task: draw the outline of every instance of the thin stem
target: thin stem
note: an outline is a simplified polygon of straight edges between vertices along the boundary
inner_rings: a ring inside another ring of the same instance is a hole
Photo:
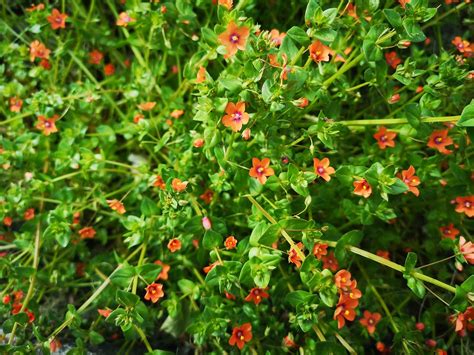
[[[356,120],[352,120],[338,121],[338,123],[348,126],[356,126],[377,125],[384,125],[401,124],[405,124],[409,121],[405,118],[386,118],[384,119],[378,119]],[[426,117],[421,119],[421,121],[426,123],[447,122],[456,122],[462,117],[459,115],[455,116],[450,116],[430,117]]]

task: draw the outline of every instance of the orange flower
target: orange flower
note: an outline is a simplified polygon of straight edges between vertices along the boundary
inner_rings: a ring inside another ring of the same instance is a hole
[[[55,338],[49,342],[50,351],[53,353],[58,351],[62,346],[62,344],[60,340],[56,338]]]
[[[341,270],[337,272],[334,277],[336,287],[339,288],[347,287],[351,286],[352,282],[351,277],[351,273],[346,270]]]
[[[376,255],[383,258],[387,260],[390,260],[390,255],[389,251],[379,250],[377,250],[376,253]]]
[[[319,261],[323,256],[327,255],[328,251],[327,252],[328,245],[325,244],[315,243],[313,247],[313,254]]]
[[[393,104],[398,102],[400,99],[400,94],[396,93],[398,94],[394,94],[386,101],[390,104]]]
[[[269,167],[270,163],[270,159],[268,158],[263,158],[261,161],[257,158],[252,158],[252,163],[253,165],[249,172],[249,176],[256,178],[261,184],[265,184],[267,180],[267,177],[274,175],[274,171],[273,169]]]
[[[243,124],[247,124],[249,120],[249,115],[245,111],[245,102],[237,102],[236,104],[229,102],[226,107],[225,110],[226,115],[223,116],[222,121],[225,127],[230,127],[235,133],[241,130]]]
[[[318,63],[323,61],[325,62],[329,61],[329,56],[331,53],[331,49],[318,40],[314,41],[309,47],[310,57],[314,62]]]
[[[232,332],[232,336],[229,339],[229,344],[232,346],[237,345],[237,346],[241,351],[245,344],[245,343],[249,342],[252,338],[252,327],[250,323],[245,323],[240,326],[234,327]]]
[[[126,27],[129,25],[127,24],[133,23],[137,20],[133,18],[126,12],[122,12],[119,14],[119,18],[117,19],[116,24],[117,26]]]
[[[144,119],[144,115],[140,113],[139,113],[135,115],[133,119],[133,122],[137,124],[141,121],[140,120]]]
[[[401,59],[400,59],[395,51],[393,51],[385,53],[385,57],[387,64],[391,66],[394,69],[396,69],[399,64],[401,63]]]
[[[241,135],[243,139],[247,141],[250,140],[251,136],[251,130],[248,128],[246,128],[242,133],[242,135]]]
[[[39,116],[38,117],[38,121],[36,125],[36,128],[42,131],[45,136],[49,136],[51,133],[55,133],[59,131],[58,130],[55,124],[56,120],[59,118],[59,115],[54,115],[54,116],[50,118],[46,118],[46,117],[41,115]]]
[[[283,40],[286,35],[285,31],[280,33],[277,29],[272,29],[270,32],[270,38],[272,42],[275,46],[279,46],[281,45]]]
[[[354,19],[358,20],[357,9],[357,7],[351,3],[349,2],[346,8],[347,12],[347,15],[354,18]]]
[[[293,337],[290,335],[288,335],[283,338],[283,345],[289,348],[296,347],[298,346],[294,341]]]
[[[24,101],[17,97],[11,97],[9,101],[10,105],[10,111],[13,112],[20,112],[21,109]]]
[[[112,310],[107,308],[105,309],[99,309],[97,310],[99,314],[105,318],[109,318],[108,317],[112,312]]]
[[[236,240],[234,236],[228,236],[225,241],[224,244],[227,250],[230,250],[235,248],[237,244],[238,241]]]
[[[471,51],[470,44],[467,40],[463,40],[461,37],[457,36],[452,40],[452,44],[454,44],[459,52],[462,53]]]
[[[89,63],[92,64],[96,65],[100,65],[102,61],[104,56],[103,53],[98,50],[95,49],[89,53]]]
[[[187,189],[186,188],[188,183],[189,182],[185,181],[184,182],[178,178],[173,178],[172,182],[172,186],[173,190],[179,193]]]
[[[196,83],[201,83],[205,81],[206,81],[206,71],[205,67],[201,66],[200,66],[198,71],[196,79]]]
[[[93,239],[96,233],[95,229],[92,227],[84,227],[78,232],[82,240],[83,239]]]
[[[11,217],[7,216],[5,218],[4,216],[3,223],[4,225],[8,227],[12,225],[13,221]]]
[[[159,283],[152,283],[145,288],[146,292],[145,296],[144,297],[145,300],[151,300],[152,304],[153,303],[159,302],[157,301],[164,296],[163,287],[163,285]]]
[[[50,24],[52,29],[55,30],[62,28],[66,28],[66,24],[65,22],[68,17],[68,15],[64,13],[65,14],[62,13],[58,10],[54,8],[52,11],[51,15],[47,17],[47,19]]]
[[[395,144],[394,139],[396,138],[397,134],[397,133],[389,131],[383,126],[382,125],[379,129],[373,136],[376,139],[380,149],[384,150],[387,147],[395,147]]]
[[[161,176],[162,175],[157,175],[153,184],[154,187],[157,187],[161,189],[162,190],[166,189],[166,184]]]
[[[228,25],[226,30],[218,36],[221,44],[226,47],[226,53],[223,57],[227,59],[235,55],[238,50],[245,50],[246,44],[250,31],[248,27],[244,26],[237,26],[234,21],[230,21]]]
[[[448,136],[448,129],[444,129],[446,130],[439,130],[433,131],[427,144],[428,147],[435,149],[437,149],[440,153],[445,154],[451,154],[453,150],[450,150],[446,149],[446,146],[454,144],[452,138]]]
[[[447,226],[443,226],[439,228],[440,232],[443,234],[443,238],[448,238],[454,240],[456,236],[460,233],[460,231],[454,227],[453,223],[452,223]]]
[[[370,311],[366,310],[365,310],[363,314],[365,316],[358,322],[368,330],[369,334],[373,334],[375,332],[377,323],[381,320],[382,317],[380,313],[376,312],[372,313]]]
[[[233,0],[218,0],[218,4],[228,9],[229,10],[231,10],[233,5]]]
[[[297,268],[301,267],[301,258],[298,254],[295,248],[292,247],[289,251],[288,261],[295,264]],[[298,242],[296,246],[300,251],[304,248],[304,246],[302,242]]]
[[[200,199],[202,199],[205,203],[210,204],[212,201],[214,193],[209,189],[207,189],[204,193],[200,195]]]
[[[209,265],[203,268],[204,273],[209,273],[212,269],[218,265],[221,265],[220,261],[218,260]]]
[[[28,12],[39,11],[44,9],[45,7],[46,6],[42,3],[41,3],[37,5],[32,5],[28,8],[25,10]]]
[[[461,336],[465,336],[466,334],[466,330],[470,331],[474,331],[474,326],[473,322],[474,318],[474,308],[471,306],[469,306],[464,313],[459,313],[455,315],[450,316],[450,321],[455,324],[455,331]]]
[[[167,246],[169,250],[173,253],[181,249],[182,245],[180,240],[176,238],[174,238],[170,240]]]
[[[140,104],[139,103],[138,108],[141,110],[145,111],[149,111],[153,109],[156,105],[156,102],[145,102]]]
[[[24,220],[29,221],[27,220],[32,220],[35,216],[35,212],[34,208],[31,208],[27,209],[24,213]]]
[[[398,0],[402,8],[405,9],[406,4],[409,3],[410,3],[411,0]]]
[[[204,144],[204,139],[200,138],[196,138],[198,139],[195,139],[193,143],[193,147],[197,148],[201,148]]]
[[[322,178],[327,182],[331,180],[330,174],[331,175],[335,173],[335,169],[330,166],[330,160],[327,158],[323,158],[322,160],[316,159],[318,158],[313,158],[313,162],[315,173]]]
[[[253,301],[255,305],[258,305],[262,300],[262,298],[269,298],[269,294],[266,291],[266,289],[264,289],[256,287],[251,289],[249,294],[248,294],[244,300],[247,302],[249,302]]]
[[[455,209],[456,212],[460,213],[464,213],[469,217],[473,217],[474,215],[474,195],[470,195],[472,196],[460,197],[456,197],[455,201],[456,201],[457,205]]]
[[[106,76],[110,76],[114,74],[115,72],[115,68],[114,64],[110,63],[104,66],[104,73]]]
[[[464,257],[469,264],[474,264],[474,244],[471,242],[467,242],[465,238],[461,235],[459,242],[459,248]]]
[[[168,280],[168,273],[170,269],[170,265],[166,264],[159,260],[157,260],[153,263],[162,267],[160,273],[157,277],[156,280],[162,279],[163,280]]]
[[[365,198],[367,198],[371,195],[372,191],[372,189],[369,183],[364,179],[363,179],[358,180],[353,182],[354,190],[354,194],[362,196]]]
[[[321,259],[323,263],[323,269],[328,269],[334,272],[335,272],[339,269],[339,265],[337,260],[334,255],[334,252],[331,251],[327,256],[322,256]]]
[[[358,300],[348,298],[343,300],[343,302],[339,302],[337,307],[334,313],[333,319],[337,320],[338,324],[338,329],[341,329],[345,324],[345,320],[354,321],[356,314],[354,309],[358,306]]]
[[[42,67],[47,70],[51,69],[51,65],[49,61],[50,60],[45,59],[41,59],[40,63],[38,64]]]
[[[173,110],[170,115],[174,118],[177,119],[183,115],[184,114],[184,110]]]
[[[107,200],[107,202],[109,206],[111,209],[116,211],[120,214],[124,214],[126,211],[123,204],[118,200],[117,199],[113,199],[111,200]]]
[[[415,175],[415,169],[411,164],[410,166],[407,170],[403,170],[401,174],[401,178],[400,179],[408,186],[408,190],[414,194],[415,196],[419,196],[419,191],[417,187],[420,183],[420,179],[416,176]]]
[[[338,302],[342,302],[346,299],[352,299],[356,300],[361,298],[362,297],[362,293],[361,292],[357,287],[357,282],[356,280],[352,280],[349,286],[342,286],[342,287],[338,289],[340,297]]]
[[[30,45],[30,61],[32,62],[37,58],[47,59],[49,58],[50,50],[46,48],[46,46],[42,43],[37,40],[34,40]]]

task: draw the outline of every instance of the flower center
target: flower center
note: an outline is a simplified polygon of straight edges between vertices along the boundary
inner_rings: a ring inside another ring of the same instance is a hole
[[[443,142],[443,138],[439,136],[435,138],[434,141],[436,144],[441,144]]]
[[[256,170],[258,174],[261,174],[259,175],[263,174],[264,170],[264,168],[260,166],[256,169]]]
[[[386,142],[387,141],[387,137],[384,135],[380,137],[380,141],[382,142]]]
[[[317,172],[320,174],[324,173],[324,171],[325,171],[323,167],[321,167],[321,166],[317,168]]]
[[[45,128],[51,128],[52,125],[50,121],[45,121],[44,124]]]
[[[471,202],[467,201],[464,203],[464,205],[466,208],[470,208],[471,206]]]
[[[238,111],[234,113],[233,112],[232,117],[233,121],[240,121],[242,117],[242,113],[239,111]]]
[[[236,34],[232,34],[230,37],[230,41],[235,44],[236,43],[238,42],[240,37],[238,37],[240,36]]]
[[[371,326],[372,325],[374,324],[374,320],[373,319],[369,319],[368,322]]]

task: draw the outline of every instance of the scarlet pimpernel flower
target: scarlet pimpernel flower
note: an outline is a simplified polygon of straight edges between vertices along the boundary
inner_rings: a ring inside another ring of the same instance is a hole
[[[173,253],[179,250],[180,250],[182,245],[180,240],[176,238],[174,238],[169,241],[167,246],[169,250]]]
[[[470,196],[460,197],[456,197],[455,201],[457,205],[456,206],[455,211],[459,213],[463,213],[467,216],[469,217],[473,217],[474,215],[474,195]]]
[[[334,252],[331,251],[328,255],[325,255],[321,257],[321,259],[323,263],[323,267],[324,269],[328,269],[334,272],[335,272],[339,269],[339,265],[337,260],[334,255]]]
[[[450,154],[453,152],[450,150],[446,149],[446,145],[447,146],[454,144],[452,138],[448,136],[448,130],[446,129],[444,130],[437,130],[432,133],[427,144],[428,147],[435,149],[437,149],[440,153],[445,154]]]
[[[328,251],[327,250],[328,246],[327,244],[315,243],[312,250],[313,254],[317,259],[321,259],[323,256],[327,255]]]
[[[457,235],[459,235],[460,231],[456,228],[455,228],[453,223],[449,224],[450,225],[440,227],[439,229],[443,236],[443,238],[448,238],[454,240]]]
[[[163,285],[159,283],[152,283],[146,287],[146,293],[144,297],[145,300],[148,300],[154,303],[158,302],[160,298],[162,298],[164,295],[163,289]]]
[[[89,54],[89,63],[95,65],[100,65],[102,61],[104,56],[103,53],[96,49],[93,49]]]
[[[82,239],[93,239],[96,234],[96,232],[94,228],[92,227],[85,227],[80,230],[79,229],[79,234]]]
[[[237,238],[236,240],[234,236],[228,236],[225,241],[224,243],[227,250],[230,250],[235,248],[237,244]]]
[[[382,125],[379,129],[373,136],[376,139],[380,149],[386,149],[386,147],[395,147],[395,143],[394,139],[396,138],[397,134],[397,133],[389,131],[384,127]]]
[[[412,192],[415,196],[419,196],[419,189],[416,187],[421,183],[419,178],[415,175],[415,169],[414,167],[410,165],[410,166],[407,170],[403,170],[401,174],[400,178],[407,186],[408,187],[408,191]]]
[[[120,201],[116,199],[111,199],[113,200],[107,200],[107,202],[109,206],[111,209],[116,211],[120,214],[124,214],[126,211],[125,207],[124,206]]]
[[[177,192],[179,193],[185,191],[188,184],[188,182],[186,181],[182,181],[181,179],[177,178],[173,178],[172,181],[172,189]]]
[[[302,251],[304,247],[303,243],[302,242],[298,242],[296,245],[296,248],[294,247],[293,247],[289,250],[288,257],[288,261],[291,263],[295,264],[297,268],[301,267],[301,264],[302,260],[299,253],[298,253],[296,249],[297,248],[300,250],[298,251]]]
[[[24,101],[17,97],[11,97],[9,101],[10,105],[10,111],[13,112],[20,112]]]
[[[353,182],[354,190],[354,194],[367,198],[371,195],[372,191],[371,185],[364,179],[363,179],[358,180]]]
[[[121,12],[116,22],[116,24],[117,26],[126,27],[130,24],[135,22],[136,20],[136,19],[131,17],[127,12]]]
[[[30,61],[33,62],[36,58],[47,59],[49,58],[50,52],[50,51],[44,44],[37,40],[34,40],[30,45]]]
[[[49,136],[51,133],[55,133],[59,131],[58,130],[55,124],[55,122],[59,119],[59,115],[54,115],[54,116],[50,118],[40,115],[37,122],[36,127],[37,128],[42,131],[45,136]]]
[[[232,347],[236,345],[241,351],[246,343],[252,340],[252,325],[249,323],[245,323],[240,326],[234,327],[232,333],[231,337],[229,339],[229,343]]]
[[[273,169],[269,167],[270,163],[270,159],[268,158],[264,158],[261,160],[257,158],[252,158],[252,165],[253,165],[249,172],[249,176],[256,178],[261,184],[265,184],[269,176],[273,176],[274,175],[274,171]]]
[[[170,265],[166,264],[163,262],[159,260],[157,260],[153,263],[162,267],[160,272],[156,279],[157,280],[161,279],[164,280],[168,280],[168,273],[170,269]]]
[[[401,63],[401,59],[400,59],[395,51],[390,51],[392,52],[387,52],[385,53],[385,57],[387,64],[391,66],[394,69],[396,69],[399,64]]]
[[[248,27],[244,26],[237,26],[234,21],[230,21],[227,26],[226,30],[218,36],[220,42],[226,49],[226,53],[223,57],[227,59],[235,55],[238,50],[245,50],[246,45],[247,41],[250,31]]]
[[[365,310],[363,314],[363,318],[359,321],[361,325],[365,327],[369,333],[369,334],[373,334],[375,332],[377,323],[381,320],[382,317],[380,313],[376,312],[372,313],[370,311],[366,310]]]
[[[257,305],[265,298],[269,298],[269,294],[266,291],[266,289],[256,287],[251,289],[249,293],[245,298],[244,300],[247,302],[254,302],[255,305]]]
[[[239,132],[242,128],[243,125],[248,123],[249,119],[249,115],[245,112],[246,106],[244,102],[239,102],[235,103],[229,102],[226,107],[225,111],[226,115],[223,116],[222,121],[225,127],[229,127],[235,132]]]
[[[331,49],[318,40],[315,40],[309,47],[309,53],[310,57],[313,61],[317,63],[322,62],[326,62],[330,60],[329,56],[331,53]]]
[[[331,180],[330,174],[331,175],[335,173],[335,169],[334,168],[330,166],[330,161],[328,158],[324,158],[320,160],[317,158],[313,158],[313,162],[315,174],[319,176],[327,182]]]
[[[68,14],[62,13],[58,10],[54,8],[51,13],[51,15],[47,17],[47,19],[50,24],[52,29],[55,30],[62,28],[66,28],[66,19],[68,18]]]

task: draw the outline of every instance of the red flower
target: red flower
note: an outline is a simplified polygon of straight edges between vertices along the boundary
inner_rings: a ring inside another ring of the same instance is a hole
[[[242,133],[242,135],[241,135],[243,139],[247,141],[250,140],[251,136],[251,130],[248,128],[246,128]]]
[[[198,138],[194,140],[193,145],[196,148],[201,148],[204,144],[204,139],[200,138]]]
[[[339,302],[336,309],[334,313],[333,319],[337,320],[338,324],[338,329],[341,329],[345,324],[345,320],[354,321],[356,314],[354,309],[358,306],[358,300],[347,298],[340,302]]]
[[[114,74],[115,72],[115,68],[114,64],[110,63],[104,66],[104,73],[106,76],[110,76]]]
[[[25,10],[28,12],[39,11],[44,9],[45,7],[46,6],[42,3],[41,3],[37,5],[32,5],[28,8]]]
[[[93,239],[96,233],[95,229],[91,227],[84,227],[78,232],[82,240],[83,239]]]
[[[293,246],[289,251],[288,260],[290,263],[294,263],[295,264],[297,268],[301,267],[301,260],[302,260],[296,249]],[[305,248],[302,242],[298,242],[296,246],[300,251]]]
[[[325,62],[329,61],[329,55],[331,54],[331,50],[330,48],[326,46],[318,40],[314,41],[309,47],[310,58],[315,62],[318,63],[323,61]]]
[[[228,236],[225,241],[224,244],[227,250],[230,250],[235,248],[237,244],[238,241],[236,240],[234,236]]]
[[[262,298],[267,298],[270,296],[269,295],[266,291],[266,289],[255,287],[256,288],[252,288],[249,293],[244,300],[247,302],[249,302],[253,301],[255,305],[258,305],[262,300]]]
[[[358,180],[353,182],[354,190],[354,194],[367,198],[371,195],[372,191],[371,185],[364,179],[363,179]]]
[[[328,251],[327,252],[328,245],[319,243],[315,243],[313,247],[313,251],[312,251],[315,257],[319,260],[324,256],[327,255]]]
[[[50,350],[53,353],[59,350],[62,346],[62,344],[59,339],[55,338],[52,340],[51,340],[49,344]]]
[[[293,337],[290,335],[288,335],[283,338],[283,344],[284,346],[290,348],[299,346],[294,342],[294,341]]]
[[[394,94],[386,101],[390,104],[393,104],[399,101],[400,99],[400,94],[396,93],[398,94]]]
[[[177,119],[183,115],[184,114],[184,110],[180,110],[176,109],[171,112],[170,116],[176,119]]]
[[[154,187],[157,187],[161,189],[161,190],[165,190],[166,188],[166,184],[163,179],[160,175],[157,175],[153,184]]]
[[[55,124],[59,117],[59,115],[54,115],[54,116],[50,118],[46,118],[45,116],[40,115],[39,117],[38,115],[38,120],[36,126],[36,128],[41,130],[45,136],[49,136],[51,133],[55,133],[59,131],[58,130]]]
[[[118,200],[117,199],[113,199],[111,200],[106,200],[108,204],[111,209],[116,211],[120,214],[124,214],[126,211],[123,204]]]
[[[214,194],[212,190],[208,189],[204,192],[204,193],[200,195],[200,197],[205,203],[210,204],[212,202],[213,196]]]
[[[419,191],[417,187],[420,183],[420,179],[416,176],[415,175],[415,170],[414,168],[411,164],[410,166],[407,170],[403,170],[401,174],[401,180],[407,185],[408,189],[408,191],[412,192],[415,196],[419,196]]]
[[[221,265],[220,261],[218,260],[209,265],[203,268],[204,273],[209,273],[212,269],[218,265]]]
[[[237,345],[237,346],[241,351],[245,344],[245,343],[249,342],[252,338],[252,327],[250,323],[245,323],[240,326],[234,327],[232,333],[232,335],[229,340],[229,344],[232,346]]]
[[[469,264],[474,264],[474,245],[471,241],[467,242],[465,238],[461,235],[459,242],[459,248],[461,253]]]
[[[318,158],[313,158],[313,162],[315,173],[322,178],[327,182],[332,178],[329,176],[335,173],[335,169],[331,167],[330,166],[330,160],[327,158],[323,158],[322,160],[316,159]]]
[[[47,59],[49,58],[50,50],[45,47],[45,45],[37,40],[34,40],[30,45],[30,61],[33,62],[36,58]]]
[[[31,208],[27,209],[24,213],[24,220],[27,221],[33,219],[35,216],[35,212],[34,208]]]
[[[340,270],[334,275],[335,284],[337,288],[350,287],[352,283],[351,276],[350,272],[349,272],[346,270]]]
[[[105,318],[109,318],[108,317],[112,312],[112,310],[107,308],[105,309],[99,309],[97,310],[99,314]]]
[[[388,131],[385,127],[381,126],[379,129],[373,136],[376,139],[380,149],[384,149],[387,147],[395,147],[395,144],[394,139],[396,138],[397,134],[398,133]]]
[[[226,30],[218,36],[219,40],[222,45],[226,47],[226,53],[223,57],[227,59],[235,55],[238,50],[245,50],[246,44],[250,31],[248,27],[244,26],[237,26],[232,20],[227,26]]]
[[[122,12],[119,14],[119,18],[117,19],[116,24],[117,26],[126,27],[129,25],[127,24],[133,23],[137,20],[133,18],[126,12]]]
[[[11,299],[10,295],[5,295],[2,300],[3,304],[5,304],[5,305],[10,303]]]
[[[170,269],[170,265],[166,264],[159,260],[157,260],[153,263],[162,267],[160,273],[157,277],[156,280],[162,279],[163,280],[168,280],[168,273]]]
[[[453,151],[446,149],[446,146],[454,144],[452,138],[448,136],[448,131],[447,129],[445,130],[437,130],[432,133],[427,144],[427,146],[431,148],[436,149],[441,153],[444,154],[449,154]]]
[[[465,213],[465,215],[469,217],[473,217],[474,215],[474,195],[470,195],[472,196],[460,197],[456,197],[455,201],[456,201],[457,205],[455,209],[456,212],[461,213]]]
[[[100,65],[102,61],[104,56],[103,53],[98,50],[95,49],[89,53],[89,63],[95,65]]]
[[[342,286],[342,287],[338,289],[340,297],[339,296],[339,301],[340,303],[349,298],[350,299],[355,299],[353,300],[360,299],[362,296],[362,292],[358,289],[357,288],[357,282],[356,280],[352,280],[349,286]]]
[[[331,251],[327,256],[322,256],[321,259],[323,263],[323,268],[325,269],[329,269],[334,272],[335,272],[339,269],[339,265],[337,260],[334,255],[334,252]]]
[[[58,10],[54,8],[52,11],[51,15],[47,17],[47,19],[50,24],[52,29],[55,30],[62,28],[64,29],[66,27],[66,23],[65,22],[68,17],[68,15],[64,13],[65,14],[62,13]]]
[[[51,69],[51,65],[49,61],[50,60],[45,59],[41,59],[40,63],[38,64],[42,67],[47,70]]]
[[[465,336],[466,334],[466,329],[470,332],[474,330],[474,308],[471,306],[469,306],[464,313],[459,313],[450,317],[450,321],[455,324],[455,331],[461,336]]]
[[[9,101],[10,105],[10,111],[13,112],[20,112],[21,108],[22,108],[23,100],[17,97],[11,97]]]
[[[406,4],[409,3],[410,3],[411,0],[398,0],[402,8],[405,9]]]
[[[401,63],[401,59],[400,59],[395,51],[393,51],[385,53],[385,57],[387,64],[391,66],[394,69],[396,69],[399,64]]]
[[[270,31],[270,35],[271,41],[275,46],[280,46],[286,34],[285,32],[281,32],[281,34],[277,29],[273,29]]]
[[[188,183],[189,182],[185,181],[184,182],[178,178],[173,178],[172,182],[172,186],[173,190],[179,193],[187,189],[186,188]]]
[[[373,334],[375,332],[377,323],[381,320],[382,317],[380,313],[374,312],[376,313],[371,313],[370,311],[366,310],[365,310],[363,314],[365,316],[358,322],[368,330],[369,334]]]
[[[180,240],[175,238],[174,238],[170,240],[167,246],[169,250],[173,253],[177,251],[178,250],[180,250],[182,245]]]
[[[143,111],[150,111],[156,106],[156,102],[145,102],[138,105],[138,108]]]
[[[272,176],[275,174],[273,169],[269,167],[270,163],[270,159],[268,158],[264,158],[260,160],[256,157],[252,158],[252,165],[253,165],[249,172],[249,176],[256,178],[261,184],[265,184],[267,180],[267,177]]]
[[[145,300],[151,300],[152,304],[153,303],[159,302],[157,301],[164,296],[164,293],[162,289],[163,285],[159,283],[152,283],[145,288],[146,292],[145,296],[144,297]]]
[[[467,40],[463,40],[460,36],[456,36],[452,41],[452,44],[454,44],[459,52],[462,53],[463,53],[471,51],[470,44]]]
[[[390,260],[390,255],[389,251],[379,250],[377,250],[376,253],[376,255],[381,257],[387,260]]]
[[[443,226],[439,228],[439,229],[443,235],[443,238],[448,238],[454,240],[456,236],[460,233],[460,231],[454,227],[453,223],[452,223],[447,226]]]
[[[225,292],[225,297],[229,300],[235,300],[236,298],[235,296],[230,293],[226,291]]]
[[[236,104],[229,102],[226,107],[225,110],[226,115],[223,116],[222,121],[225,127],[229,127],[235,132],[239,132],[242,128],[243,124],[247,124],[249,120],[249,115],[245,111],[245,102],[237,102]]]
[[[200,67],[198,71],[196,79],[196,83],[201,83],[205,81],[206,79],[206,71],[205,67],[201,66]]]

